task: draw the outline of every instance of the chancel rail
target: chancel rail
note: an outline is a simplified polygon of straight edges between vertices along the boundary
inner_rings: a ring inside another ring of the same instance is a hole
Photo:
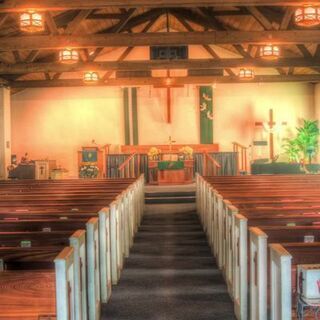
[[[231,152],[214,152],[208,154],[211,156],[220,164],[221,168],[217,171],[217,175],[221,176],[228,175],[237,175],[237,153]],[[129,158],[131,154],[109,154],[106,159],[107,177],[110,178],[116,178],[121,176],[121,172],[117,169]],[[148,166],[149,161],[147,153],[142,153],[137,156],[134,161],[134,165],[130,172],[131,176],[137,176],[143,173],[148,183],[150,178],[149,165]],[[203,168],[204,158],[205,157],[204,153],[194,153],[194,173],[204,174]]]

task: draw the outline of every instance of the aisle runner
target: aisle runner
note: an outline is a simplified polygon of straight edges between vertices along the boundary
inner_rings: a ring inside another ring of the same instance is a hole
[[[137,88],[124,88],[123,91],[123,99],[124,113],[125,135],[125,145],[137,145],[139,144],[138,133],[138,125],[137,102]]]

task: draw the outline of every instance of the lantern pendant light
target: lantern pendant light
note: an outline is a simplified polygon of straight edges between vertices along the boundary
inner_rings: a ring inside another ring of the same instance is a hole
[[[316,6],[306,5],[307,6],[297,8],[294,15],[294,20],[296,25],[303,27],[311,27],[315,26],[320,25],[320,6]]]
[[[89,71],[87,72],[85,72],[84,75],[83,79],[84,83],[89,84],[95,84],[99,82],[99,74],[97,72]]]
[[[254,79],[254,71],[252,69],[242,68],[241,67],[239,74],[239,79],[242,80],[250,80]]]
[[[270,60],[274,60],[278,59],[280,55],[280,51],[279,47],[271,44],[267,44],[269,45],[265,45],[260,48],[260,57],[264,59]]]
[[[40,32],[44,30],[44,26],[43,15],[40,13],[33,11],[29,11],[22,13],[20,16],[20,29],[21,31],[33,33],[34,32]]]
[[[73,49],[66,48],[66,49],[61,50],[59,53],[59,62],[66,64],[74,64],[79,62],[79,53],[77,50]]]

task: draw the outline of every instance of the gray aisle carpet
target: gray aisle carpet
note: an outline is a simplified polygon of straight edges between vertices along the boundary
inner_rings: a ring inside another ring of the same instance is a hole
[[[224,280],[211,253],[196,213],[192,212],[178,213],[149,213],[145,215],[143,222],[135,239],[134,245],[127,260],[118,285],[113,287],[113,292],[109,303],[103,306],[102,319],[119,320],[206,320],[227,320],[235,319],[233,311],[233,305],[229,297]]]

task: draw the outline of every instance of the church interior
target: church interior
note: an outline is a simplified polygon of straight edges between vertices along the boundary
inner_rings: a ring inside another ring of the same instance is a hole
[[[261,320],[318,319],[320,314],[320,50],[320,0],[71,0],[0,0],[0,320]]]

